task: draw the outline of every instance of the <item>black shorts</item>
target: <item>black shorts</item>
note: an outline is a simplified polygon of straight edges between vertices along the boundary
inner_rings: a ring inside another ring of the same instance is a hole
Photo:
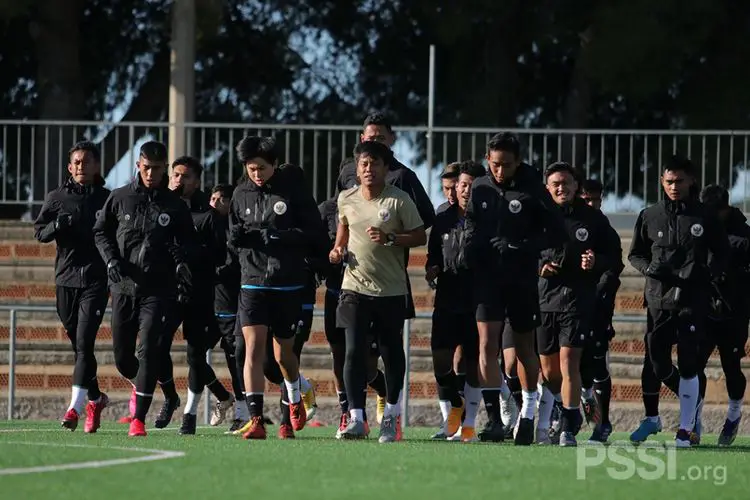
[[[537,347],[540,355],[551,355],[559,352],[561,347],[584,348],[591,338],[591,334],[589,322],[585,316],[576,313],[554,312],[541,312],[541,325],[536,329]]]
[[[719,320],[709,318],[706,323],[706,332],[705,339],[701,341],[713,344],[723,353],[735,353],[740,359],[745,357],[745,347],[748,340],[748,319],[744,317]]]
[[[477,327],[474,314],[470,312],[466,313],[448,311],[443,309],[435,309],[432,318],[431,349],[436,350],[444,349],[453,350],[459,346],[463,346],[465,350],[474,350],[478,349],[478,336]]]
[[[512,328],[508,322],[505,323],[501,338],[501,349],[503,350],[510,349],[514,349],[515,347],[513,332]]]
[[[282,339],[289,339],[294,337],[297,323],[301,309],[301,295],[298,290],[290,291],[284,291],[264,289],[247,289],[243,288],[240,293],[239,308],[240,325],[243,327],[261,325],[268,326],[274,337]]]
[[[477,280],[475,292],[476,318],[477,322],[503,322],[507,319],[514,331],[522,333],[530,332],[540,324],[539,301],[537,283],[516,285],[497,285],[498,281],[490,278]]]
[[[356,327],[365,323],[369,324],[368,340],[373,348],[373,341],[380,335],[392,335],[402,330],[406,315],[406,303],[405,296],[375,297],[344,290],[340,294],[336,317],[336,325],[340,328]]]
[[[345,341],[344,329],[337,327],[336,322],[337,309],[339,300],[339,293],[328,290],[326,290],[324,301],[324,326],[326,338],[329,344],[333,346],[339,345],[344,347]]]

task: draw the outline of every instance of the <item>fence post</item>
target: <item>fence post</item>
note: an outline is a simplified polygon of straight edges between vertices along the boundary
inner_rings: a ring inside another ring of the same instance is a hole
[[[9,366],[8,389],[8,420],[12,420],[15,401],[15,376],[16,354],[16,317],[17,311],[11,308],[10,313],[9,349]]]
[[[210,418],[211,408],[210,410],[211,402],[211,393],[206,386],[204,389],[204,425],[210,425]],[[211,362],[212,351],[213,350],[209,349],[206,354],[206,362],[210,368]]]
[[[409,420],[409,403],[410,395],[409,397],[410,375],[410,320],[406,319],[404,322],[403,333],[403,339],[406,362],[405,367],[404,384],[402,392],[402,417],[401,421],[402,427],[407,427]]]

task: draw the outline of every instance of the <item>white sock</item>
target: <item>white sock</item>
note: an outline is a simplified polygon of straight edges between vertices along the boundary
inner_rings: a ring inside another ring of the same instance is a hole
[[[448,416],[451,408],[451,404],[450,401],[446,401],[440,400],[439,405],[442,417],[443,422],[447,421]]]
[[[349,409],[351,421],[352,420],[354,420],[362,422],[364,421],[363,410],[363,409]]]
[[[400,415],[401,413],[401,405],[399,404],[394,404],[386,403],[385,411],[384,413],[384,417],[396,417]]]
[[[743,403],[743,399],[735,400],[731,400],[730,398],[729,402],[727,416],[727,420],[734,421],[741,417],[741,412]]]
[[[292,404],[299,403],[301,398],[300,389],[300,382],[299,377],[296,381],[292,382],[285,379],[284,381],[289,397],[289,402]]]
[[[507,403],[510,398],[511,398],[512,394],[506,383],[503,376],[502,379],[502,384],[499,390],[500,390],[500,394],[502,401]]]
[[[653,416],[645,417],[650,421],[656,423],[660,421],[660,416],[656,415],[658,416]]]
[[[71,397],[71,401],[68,410],[74,409],[78,415],[82,414],[86,401],[87,389],[82,387],[76,386],[72,386]]]
[[[593,399],[593,388],[591,387],[589,388],[582,388],[581,392],[582,398],[588,400]]]
[[[694,426],[698,399],[699,387],[698,377],[696,376],[689,379],[680,378],[679,386],[680,408],[680,422],[679,429],[691,432]]]
[[[245,401],[237,401],[234,406],[235,408],[235,419],[244,422],[249,420],[249,412]]]
[[[308,379],[306,379],[301,373],[299,376],[300,385],[300,389],[302,393],[307,393],[312,388],[311,384]]]
[[[187,402],[184,409],[184,414],[197,415],[197,412],[201,397],[202,391],[198,393],[195,393],[188,389],[188,395]]]
[[[542,391],[539,400],[539,419],[537,425],[538,429],[548,430],[551,426],[551,417],[554,405],[554,398],[550,390],[546,387],[542,386]]]
[[[522,407],[521,409],[520,418],[533,419],[535,411],[537,399],[537,391],[530,392],[522,389]]]
[[[466,427],[475,427],[476,416],[477,416],[480,406],[482,398],[482,393],[481,388],[472,387],[465,383],[464,391],[466,407],[466,413],[464,421],[462,425]]]

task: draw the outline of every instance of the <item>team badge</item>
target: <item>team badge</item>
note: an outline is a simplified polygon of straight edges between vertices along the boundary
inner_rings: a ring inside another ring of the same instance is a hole
[[[379,219],[384,222],[388,222],[390,220],[391,216],[390,212],[386,209],[384,208],[379,210],[378,215]]]
[[[161,213],[158,217],[158,222],[160,226],[164,227],[168,226],[171,220],[169,214],[165,213]]]
[[[130,221],[131,217],[130,214],[125,214],[124,216],[124,220],[126,221]]]
[[[577,240],[581,242],[583,242],[587,241],[589,237],[589,233],[587,229],[585,228],[579,228],[578,230],[577,228],[575,235]]]
[[[522,209],[522,205],[520,201],[518,200],[511,200],[509,204],[509,211],[514,214],[518,214]]]
[[[287,205],[284,201],[279,201],[274,204],[273,208],[274,212],[278,215],[282,215],[286,213],[287,211]]]
[[[692,235],[697,238],[702,236],[704,232],[704,227],[700,224],[695,224],[693,225],[692,225],[690,230]]]

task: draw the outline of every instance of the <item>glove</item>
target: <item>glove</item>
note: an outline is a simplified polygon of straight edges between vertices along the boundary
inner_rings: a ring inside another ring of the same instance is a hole
[[[175,273],[176,278],[179,284],[189,287],[191,283],[192,279],[192,274],[189,268],[186,264],[181,262],[177,265]]]
[[[523,249],[523,244],[513,243],[504,238],[494,237],[489,241],[494,250],[502,256]]]
[[[231,228],[228,240],[231,245],[238,248],[243,241],[247,234],[244,225],[236,225]]]
[[[264,245],[269,246],[277,244],[282,242],[282,238],[278,230],[273,229],[269,228],[265,228],[260,231],[260,238]]]
[[[72,227],[72,214],[66,213],[59,213],[55,221],[55,231],[62,231]]]
[[[115,259],[111,259],[107,265],[107,271],[108,277],[111,282],[115,284],[120,283],[125,276],[122,266],[119,260]]]
[[[177,302],[182,305],[187,305],[190,301],[190,292],[189,287],[181,283],[177,287]]]
[[[661,279],[673,276],[672,275],[672,269],[670,265],[661,261],[651,262],[646,270],[645,275],[651,278],[656,279]]]

